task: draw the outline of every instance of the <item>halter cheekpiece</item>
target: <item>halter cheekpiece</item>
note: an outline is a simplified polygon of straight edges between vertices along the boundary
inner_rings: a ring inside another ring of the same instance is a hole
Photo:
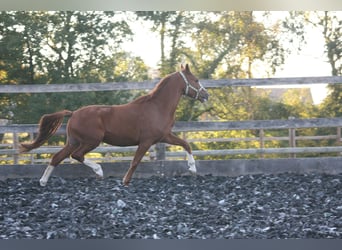
[[[185,95],[189,96],[188,95],[189,91],[189,88],[195,91],[196,94],[195,99],[198,99],[199,95],[201,91],[201,90],[205,90],[205,89],[201,84],[199,81],[198,83],[200,87],[201,88],[197,89],[189,83],[189,82],[185,76],[182,71],[179,71],[179,73],[183,79],[186,84]]]

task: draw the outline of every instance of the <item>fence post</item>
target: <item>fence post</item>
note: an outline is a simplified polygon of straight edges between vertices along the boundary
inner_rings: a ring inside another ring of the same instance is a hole
[[[156,160],[164,160],[166,159],[166,155],[165,153],[166,147],[165,143],[157,143],[155,146],[156,156]]]
[[[151,161],[157,160],[156,159],[156,153],[155,146],[154,145],[150,147],[148,151],[149,155],[150,162]]]
[[[297,147],[296,146],[296,132],[295,128],[289,128],[289,146],[293,148]],[[296,158],[296,154],[295,153],[291,153],[290,156],[292,158]],[[294,117],[292,117],[292,116],[287,119],[292,120],[296,118]]]
[[[30,160],[31,164],[34,164],[35,159],[33,154],[30,154]],[[30,135],[30,141],[33,141],[34,139],[34,135],[32,132],[28,135]]]
[[[17,151],[19,147],[18,148],[19,143],[18,139],[18,135],[15,131],[13,134],[13,149],[17,150],[16,151],[13,155],[14,164],[18,164],[18,159],[19,155]]]
[[[340,146],[341,144],[341,127],[337,127],[337,131],[336,142],[337,146]],[[342,154],[342,152],[340,152],[336,154],[338,155],[338,156]]]
[[[341,127],[337,127],[337,132],[336,141],[337,145],[340,145],[341,143]]]
[[[259,132],[259,136],[260,148],[263,149],[264,147],[264,130],[262,129],[261,128]],[[264,158],[264,154],[261,154],[261,158]]]

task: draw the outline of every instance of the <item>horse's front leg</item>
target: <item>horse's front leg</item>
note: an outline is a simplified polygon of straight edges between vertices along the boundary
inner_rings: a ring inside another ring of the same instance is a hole
[[[133,174],[141,160],[152,144],[139,144],[138,148],[128,170],[125,175],[123,179],[123,184],[126,186],[128,186]]]
[[[192,151],[190,145],[184,140],[178,137],[172,133],[170,133],[170,134],[163,138],[162,142],[164,142],[173,145],[181,146],[186,150],[188,162],[189,170],[191,173],[196,174],[197,171],[194,158],[192,154]]]

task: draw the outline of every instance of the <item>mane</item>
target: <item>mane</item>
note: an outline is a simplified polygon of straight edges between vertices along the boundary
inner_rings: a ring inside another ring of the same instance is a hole
[[[160,82],[153,88],[149,94],[149,95],[154,96],[158,94],[166,85],[169,81],[172,75],[173,77],[173,74],[172,74],[169,75],[160,80]]]
[[[134,100],[133,103],[140,103],[148,100],[159,94],[162,89],[166,86],[170,79],[173,74],[170,74],[160,80],[158,84],[146,95],[140,97]]]

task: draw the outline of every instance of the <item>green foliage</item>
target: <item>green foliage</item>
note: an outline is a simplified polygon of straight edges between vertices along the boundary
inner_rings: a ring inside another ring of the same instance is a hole
[[[331,68],[331,72],[333,76],[337,76],[342,75],[342,39],[341,35],[342,31],[342,25],[341,14],[339,17],[333,12],[327,12],[322,13],[318,13],[318,22],[314,24],[323,28],[323,34],[325,41],[326,54]],[[330,92],[328,96],[325,100],[322,106],[322,115],[334,117],[338,117],[342,116],[342,96],[341,92],[342,88],[340,84],[339,84],[329,86]]]
[[[329,62],[331,69],[331,74],[334,76],[338,76],[342,74],[342,38],[341,34],[342,30],[342,17],[340,12],[332,11],[316,11],[312,12],[291,12],[291,16],[286,20],[288,31],[294,34],[305,34],[305,27],[311,27],[320,30],[325,43],[325,53],[326,59],[321,59]],[[321,106],[319,111],[317,111],[317,116],[324,117],[340,117],[342,114],[342,102],[341,93],[342,87],[338,84],[328,86],[330,90],[329,94]]]
[[[277,66],[281,65],[284,60],[285,52],[277,39],[276,30],[269,30],[261,23],[256,20],[252,12],[221,12],[217,13],[209,12],[161,12],[155,11],[153,12],[137,12],[138,16],[153,23],[152,29],[159,32],[161,41],[161,61],[160,70],[162,75],[174,71],[178,66],[175,62],[190,61],[192,70],[199,78],[241,78],[252,77],[254,69],[258,64],[263,63],[265,69],[274,72]],[[203,113],[208,112],[215,118],[227,120],[235,120],[254,119],[258,117],[258,102],[261,102],[253,89],[249,88],[225,88],[218,90],[209,90],[212,97],[206,106],[190,100],[182,100],[176,114],[178,120],[197,120]],[[187,47],[187,39],[191,39],[195,46]],[[167,33],[171,42],[167,43],[165,37]],[[169,50],[165,48],[169,43]],[[166,51],[170,52],[166,56]]]
[[[116,12],[80,12],[76,11],[40,12],[0,12],[0,25],[1,29],[0,38],[0,81],[5,84],[46,83],[51,84],[95,82],[142,81],[147,79],[147,67],[141,59],[120,50],[120,45],[129,38],[132,34],[128,25],[125,21],[115,21]],[[138,93],[122,92],[98,92],[80,93],[75,99],[75,93],[24,94],[14,95],[1,95],[0,99],[2,116],[11,119],[17,123],[37,123],[41,115],[63,109],[69,109],[73,110],[85,105],[94,104],[116,104],[125,102],[133,98]]]
[[[263,62],[266,71],[274,72],[275,68],[283,63],[285,51],[282,49],[276,36],[276,31],[269,30],[261,23],[256,20],[252,12],[223,12],[215,13],[217,17],[213,20],[210,15],[205,14],[195,26],[191,38],[196,44],[195,49],[187,48],[183,54],[193,63],[197,73],[203,78],[252,78],[254,67],[257,63]]]
[[[49,55],[47,65],[41,70],[46,70],[50,74],[50,78],[48,82],[58,83],[75,82],[79,82],[86,79],[80,77],[85,70],[90,71],[97,68],[98,64],[109,56],[115,54],[120,47],[120,45],[131,33],[127,22],[114,22],[115,12],[74,12],[68,11],[66,12],[47,12],[45,17],[46,19],[46,27],[48,31],[46,42],[46,49],[45,54]],[[55,71],[55,74],[50,73]]]
[[[159,33],[160,39],[161,58],[160,59],[160,71],[161,75],[165,75],[169,73],[179,69],[179,60],[178,60],[182,53],[183,48],[184,40],[187,36],[187,32],[189,32],[194,24],[192,12],[178,11],[137,11],[136,14],[138,18],[152,22],[152,26],[151,30]],[[167,48],[167,44],[170,44],[169,48]]]

